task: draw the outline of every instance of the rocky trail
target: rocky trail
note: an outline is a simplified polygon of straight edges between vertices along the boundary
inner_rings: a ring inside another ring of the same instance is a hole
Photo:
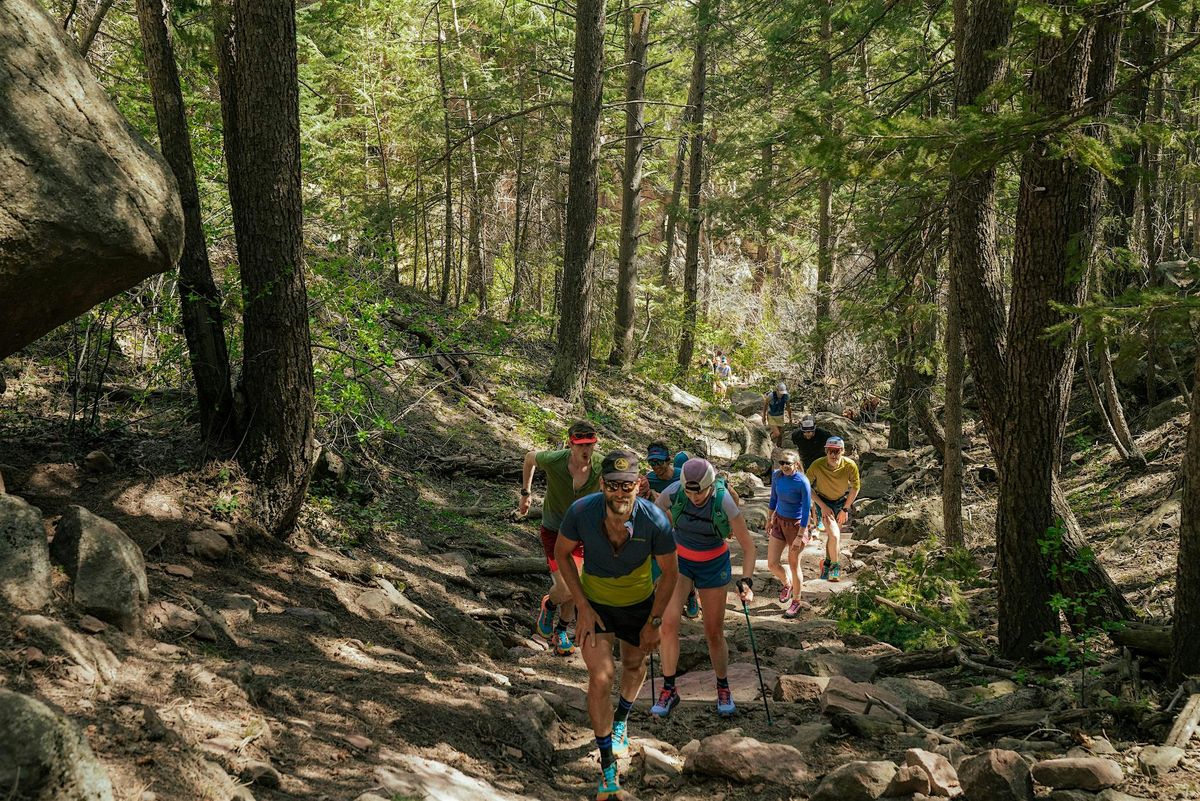
[[[158,799],[574,799],[591,797],[598,768],[583,696],[586,676],[579,656],[557,657],[529,629],[545,583],[532,522],[508,520],[511,485],[426,475],[385,525],[377,520],[354,546],[339,544],[332,507],[317,507],[305,522],[317,535],[305,549],[251,547],[228,508],[202,499],[236,497],[220,474],[167,470],[170,440],[68,460],[54,442],[32,435],[4,453],[0,502],[0,564],[12,614],[0,617],[0,724],[20,745],[0,757],[0,786],[18,787],[17,798]],[[987,631],[995,590],[985,584],[965,592],[979,636],[963,635],[958,644],[907,653],[825,616],[829,597],[861,595],[938,532],[937,467],[929,451],[886,452],[879,429],[822,416],[822,425],[841,426],[862,468],[866,501],[842,547],[849,567],[841,583],[814,580],[823,547],[812,543],[804,554],[806,611],[788,621],[763,559],[750,616],[774,722],[767,725],[744,612],[731,594],[725,617],[737,716],[729,721],[714,714],[713,681],[700,621],[684,621],[679,686],[684,701],[666,721],[648,717],[649,685],[631,718],[632,750],[622,762],[623,786],[639,799],[813,799],[817,801],[965,796],[969,801],[1197,798],[1200,763],[1195,750],[1164,748],[1185,694],[1171,711],[1150,690],[1129,698],[1130,664],[1149,683],[1156,669],[1152,656],[1116,654],[1093,679],[1093,702],[1082,705],[1071,675],[1036,681],[993,655]],[[760,476],[771,459],[756,419],[723,411],[701,436],[713,451],[724,447],[762,557],[767,493]],[[988,531],[990,468],[977,448],[967,470],[974,532]],[[1111,528],[1097,546],[1121,567],[1123,529]],[[1157,505],[1147,526],[1169,538],[1169,513]],[[1095,476],[1080,473],[1074,491],[1095,494]],[[1131,596],[1149,607],[1156,590],[1134,585]],[[1113,469],[1103,486],[1118,486],[1123,478]],[[983,546],[976,553],[986,573],[989,555]],[[1165,488],[1151,479],[1146,498]]]

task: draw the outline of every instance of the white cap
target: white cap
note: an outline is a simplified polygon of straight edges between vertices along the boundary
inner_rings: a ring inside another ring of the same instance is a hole
[[[781,381],[776,386],[776,391],[781,394],[787,392],[787,388],[785,383]]]

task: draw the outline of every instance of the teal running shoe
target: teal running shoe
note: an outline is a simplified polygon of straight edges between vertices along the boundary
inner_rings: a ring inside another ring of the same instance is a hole
[[[628,752],[630,742],[628,734],[628,721],[614,721],[612,733],[613,754],[619,756]]]
[[[540,611],[537,620],[536,627],[539,634],[543,637],[548,640],[552,638],[555,612],[550,606],[550,600],[549,595],[544,595],[541,601]]]
[[[615,761],[606,766],[602,766],[602,774],[597,787],[596,797],[596,801],[606,801],[619,798],[621,794],[621,789],[619,781],[617,764]]]
[[[567,656],[574,652],[575,646],[569,633],[564,629],[559,629],[554,632],[554,649],[556,654],[560,656]]]
[[[684,610],[684,615],[690,619],[695,619],[699,617],[700,613],[700,608],[696,592],[693,590],[689,595],[686,602]]]

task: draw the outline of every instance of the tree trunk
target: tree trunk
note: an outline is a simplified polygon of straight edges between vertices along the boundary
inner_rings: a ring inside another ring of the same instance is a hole
[[[944,336],[946,357],[944,429],[945,435],[943,454],[942,503],[946,545],[952,547],[966,547],[962,519],[962,389],[964,373],[964,358],[959,319],[954,276],[952,272],[948,282],[945,331]]]
[[[832,180],[824,171],[819,181],[818,198],[818,262],[815,324],[813,328],[813,360],[814,378],[819,381],[829,375],[828,338],[833,329],[830,317],[832,306],[833,256],[832,215]],[[820,70],[820,81],[823,91],[832,92],[831,21],[831,0],[824,0],[821,4],[821,37],[823,52]],[[831,104],[826,102],[822,111],[822,125],[827,130],[832,128],[833,116]]]
[[[308,485],[315,450],[313,441],[314,387],[308,321],[308,307],[302,259],[302,208],[297,61],[294,0],[233,0],[232,25],[218,32],[218,40],[233,47],[221,54],[221,65],[233,71],[220,85],[234,94],[221,96],[225,116],[233,122],[226,141],[229,182],[243,291],[244,355],[241,391],[245,398],[245,433],[238,459],[255,485],[252,517],[267,533],[283,538],[292,531]]]
[[[1111,419],[1105,407],[1104,399],[1093,375],[1090,354],[1090,347],[1084,341],[1080,346],[1080,354],[1083,360],[1082,369],[1083,374],[1097,412],[1103,421],[1113,445],[1123,460],[1128,460],[1130,455],[1117,435]]]
[[[454,260],[454,235],[451,132],[450,121],[450,103],[443,56],[443,44],[445,37],[441,16],[441,1],[434,4],[437,29],[437,59],[438,75],[443,115],[444,154],[443,158],[444,176],[443,192],[444,202],[443,266],[439,294],[439,302],[445,306],[449,299],[451,277]]]
[[[490,271],[485,264],[482,239],[483,217],[481,185],[478,164],[476,138],[474,132],[474,118],[467,73],[463,70],[461,79],[463,92],[463,104],[466,117],[468,154],[470,171],[470,195],[468,205],[467,240],[468,259],[467,286],[468,293],[476,295],[481,313],[488,309],[488,298],[491,282]],[[462,36],[456,1],[451,0],[452,18],[459,52],[463,51]]]
[[[608,363],[617,366],[625,366],[632,360],[634,351],[634,332],[637,277],[637,252],[640,236],[639,232],[643,162],[644,98],[647,63],[649,20],[648,11],[630,11],[626,58],[627,62],[625,149],[624,169],[622,176],[622,208],[617,293],[612,354]]]
[[[137,11],[149,84],[153,100],[162,151],[177,180],[185,224],[185,243],[178,267],[182,322],[196,388],[203,441],[218,453],[235,438],[229,357],[223,327],[220,293],[214,282],[207,252],[191,145],[173,45],[168,27],[168,7],[165,0],[137,0]]]
[[[661,282],[664,287],[671,285],[671,270],[677,232],[678,217],[681,204],[687,161],[688,143],[695,106],[695,83],[690,81],[687,105],[680,119],[681,132],[677,144],[673,177],[671,198],[666,210],[663,235],[664,253],[661,269]]]
[[[521,298],[524,285],[527,281],[525,274],[523,255],[524,236],[523,217],[527,218],[529,213],[528,204],[523,202],[526,189],[524,179],[526,156],[525,125],[523,117],[518,127],[517,142],[517,151],[514,180],[514,195],[515,205],[512,250],[513,272],[513,287],[509,303],[507,317],[509,321],[514,320],[521,307]]]
[[[1185,676],[1200,674],[1200,353],[1198,353],[1194,370],[1197,382],[1193,391],[1187,445],[1181,472],[1183,479],[1183,492],[1181,505],[1180,541],[1177,561],[1173,634],[1174,644],[1171,665],[1171,673],[1174,681],[1181,681]]]
[[[95,39],[99,32],[104,19],[107,14],[113,5],[115,0],[101,0],[96,11],[89,22],[88,26],[82,34],[79,45],[79,49],[82,56],[86,58]]]
[[[773,195],[774,173],[774,149],[771,135],[769,131],[763,141],[760,151],[760,163],[761,167],[760,180],[761,187],[758,192],[759,202],[767,204],[768,208],[761,213],[762,222],[758,234],[759,240],[752,275],[752,293],[761,296],[770,266],[771,256],[769,222],[771,220],[770,201]],[[773,93],[773,80],[769,75],[764,89],[768,104]],[[762,313],[762,304],[756,307],[759,318]]]
[[[693,98],[691,126],[691,140],[689,150],[687,226],[684,273],[684,317],[677,360],[679,374],[686,374],[693,358],[695,343],[695,333],[698,316],[699,264],[700,235],[703,218],[701,199],[703,174],[705,98],[707,70],[707,39],[716,15],[715,0],[700,0],[697,9],[697,32],[691,78],[691,85],[694,90],[688,92]]]
[[[1146,458],[1137,445],[1128,424],[1116,384],[1115,376],[1112,365],[1112,359],[1107,337],[1099,344],[1098,353],[1101,379],[1107,403],[1108,413],[1112,423],[1116,439],[1121,443],[1121,448],[1128,453],[1127,459],[1145,467]]]
[[[603,44],[605,13],[605,0],[581,0],[576,5],[571,135],[560,312],[556,356],[550,380],[550,391],[572,402],[581,398],[590,353],[592,296],[597,226],[599,135],[603,77]]]
[[[910,402],[912,389],[909,382],[913,372],[912,362],[913,352],[910,323],[911,308],[905,299],[906,308],[901,308],[900,313],[905,319],[901,322],[894,346],[895,378],[893,382],[888,404],[887,415],[889,423],[888,448],[898,450],[907,450],[910,446]]]

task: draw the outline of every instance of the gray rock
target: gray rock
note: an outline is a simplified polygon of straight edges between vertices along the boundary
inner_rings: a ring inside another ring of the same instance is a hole
[[[161,629],[172,635],[180,638],[190,636],[209,642],[217,642],[216,632],[211,623],[204,617],[189,609],[184,608],[170,601],[160,600],[149,605],[149,615],[155,629]]]
[[[901,698],[878,686],[866,683],[857,683],[841,676],[829,677],[829,682],[820,699],[820,706],[822,714],[866,714],[887,719],[895,719],[894,714],[878,704],[871,704],[869,713],[867,712],[868,695],[885,700],[906,712],[906,703]]]
[[[42,516],[39,510],[18,497],[0,494],[0,597],[17,611],[36,611],[44,607],[51,601],[51,571],[49,553]]]
[[[827,713],[838,730],[865,740],[875,743],[879,743],[902,732],[902,727],[898,720],[865,714],[849,713],[839,710],[832,710]]]
[[[996,740],[996,747],[1001,749],[1040,754],[1056,752],[1060,753],[1064,750],[1062,745],[1055,741],[1033,740],[1027,740],[1011,737],[1002,737]]]
[[[949,700],[949,692],[938,683],[923,679],[895,676],[880,678],[877,682],[878,686],[891,692],[905,701],[908,713],[922,723],[935,724],[939,722],[938,716],[930,707],[930,699]]]
[[[867,499],[887,499],[894,493],[894,486],[890,475],[885,466],[879,466],[861,476],[860,497]]]
[[[967,801],[1030,801],[1034,798],[1033,781],[1029,767],[1018,753],[1011,751],[991,749],[963,761],[958,768],[958,776],[965,792]]]
[[[699,411],[704,408],[705,402],[699,398],[671,383],[668,387],[671,402],[679,406],[695,411]]]
[[[1176,396],[1154,406],[1146,413],[1141,426],[1144,430],[1152,430],[1177,417],[1185,415],[1189,412],[1189,407],[1183,396]]]
[[[533,756],[535,761],[543,764],[552,763],[559,729],[558,717],[548,701],[539,694],[531,693],[518,698],[515,703],[516,709],[510,716],[511,724],[509,742],[524,752]]]
[[[1132,796],[1118,790],[1109,788],[1101,792],[1094,797],[1096,801],[1148,801],[1148,799]]]
[[[838,767],[825,776],[810,801],[875,801],[883,795],[898,770],[895,764],[885,761],[852,761]]]
[[[85,611],[128,632],[140,630],[149,594],[142,551],[117,525],[78,506],[70,506],[57,524],[50,552],[54,561],[63,566],[72,580],[72,590],[75,603]]]
[[[0,688],[0,743],[6,744],[0,751],[0,787],[22,801],[113,801],[113,789],[106,773],[94,756],[86,740],[74,723],[36,699]]]
[[[944,524],[939,508],[930,503],[924,503],[911,510],[906,510],[883,518],[873,525],[866,531],[856,531],[856,535],[866,538],[877,539],[885,545],[898,546],[909,546],[917,544],[931,537],[941,537],[944,532]]]
[[[4,358],[43,334],[151,275],[169,269],[182,253],[183,221],[175,180],[165,161],[127,124],[78,51],[36,0],[6,0],[0,7],[0,86],[4,86],[4,101],[0,106],[0,305],[5,309],[0,334],[0,358]]]
[[[197,530],[189,533],[186,538],[185,543],[186,550],[191,554],[199,558],[209,561],[224,561],[230,553],[230,546],[228,540],[218,532],[214,530]]]
[[[818,701],[829,683],[829,678],[801,674],[799,675],[779,675],[773,689],[773,698],[777,701],[788,703]]]
[[[110,472],[116,469],[116,464],[108,454],[101,450],[95,450],[84,456],[84,464],[89,471],[96,473],[101,473]]]
[[[928,774],[918,766],[904,765],[899,768],[884,793],[885,796],[892,797],[905,796],[916,794],[927,795],[931,789]]]
[[[840,653],[804,653],[796,662],[795,669],[798,673],[821,677],[843,676],[855,682],[871,682],[879,670],[873,661],[852,654]]]
[[[732,471],[749,473],[762,478],[765,478],[771,474],[773,468],[773,464],[769,456],[763,456],[748,454],[743,454],[736,459],[731,467]]]
[[[806,723],[796,726],[794,731],[785,741],[802,752],[806,752],[817,743],[827,738],[833,731],[833,726],[827,723],[820,722],[816,723]]]
[[[808,770],[801,753],[794,747],[778,743],[764,743],[752,738],[742,736],[740,729],[733,729],[703,739],[694,753],[686,756],[685,771],[723,778],[742,783],[766,783],[789,785],[805,781],[808,777]]]
[[[270,763],[255,760],[251,760],[242,766],[239,775],[241,780],[248,783],[270,788],[279,788],[282,782],[282,778],[279,772]]]
[[[359,594],[355,600],[356,605],[368,618],[383,619],[387,617],[393,612],[394,608],[386,593],[380,589],[372,589]]]
[[[1176,767],[1187,752],[1183,749],[1171,746],[1161,746],[1151,745],[1142,749],[1138,756],[1139,771],[1145,775],[1155,777],[1168,773]]]
[[[1096,801],[1098,797],[1096,794],[1086,791],[1074,789],[1060,789],[1050,792],[1049,801]]]
[[[492,801],[534,801],[529,797],[508,792],[442,763],[413,755],[390,753],[386,763],[376,768],[374,778],[387,794],[397,797],[420,799],[437,799],[441,801],[478,801],[483,798]]]

